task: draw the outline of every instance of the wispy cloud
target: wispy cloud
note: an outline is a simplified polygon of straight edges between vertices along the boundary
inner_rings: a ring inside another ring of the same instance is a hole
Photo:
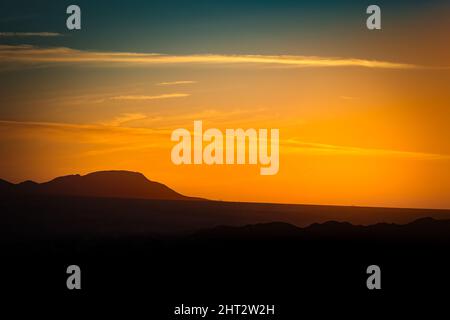
[[[151,95],[125,95],[110,97],[109,100],[131,100],[136,101],[155,100],[163,99],[178,98],[186,97],[190,96],[190,94],[184,93],[170,93],[172,94]]]
[[[125,113],[109,121],[101,122],[100,124],[108,126],[121,126],[128,123],[132,121],[146,119],[147,117],[146,115],[139,113]]]
[[[143,150],[148,150],[153,148],[170,147],[170,131],[164,130],[158,130],[147,128],[141,128],[127,127],[119,123],[134,117],[129,115],[124,115],[121,120],[119,116],[115,122],[91,124],[85,124],[31,121],[10,121],[0,120],[0,130],[2,133],[0,140],[3,145],[16,144],[17,140],[24,141],[44,141],[49,144],[58,144],[63,143],[74,148],[67,148],[61,151],[65,158],[80,158],[112,153]],[[26,148],[26,143],[19,146]]]
[[[149,119],[145,114],[130,113],[120,115],[111,120],[99,123],[87,124],[66,123],[0,120],[0,129],[4,133],[0,136],[0,140],[18,141],[16,139],[29,139],[33,142],[40,138],[44,141],[62,141],[73,144],[82,144],[87,147],[86,154],[96,154],[129,150],[147,149],[151,147],[171,147],[172,145],[169,138],[174,126],[164,128],[132,127],[125,125],[131,121]],[[281,152],[293,152],[297,153],[330,156],[337,156],[341,155],[354,156],[387,157],[404,158],[423,160],[450,160],[450,155],[423,152],[357,147],[309,142],[294,138],[280,140]]]
[[[352,96],[351,96],[341,96],[338,98],[345,100],[354,100],[359,98]]]
[[[170,86],[175,85],[192,84],[197,83],[197,81],[185,80],[183,81],[179,81],[163,82],[157,83],[157,85],[162,86]]]
[[[0,128],[5,129],[8,134],[1,135],[0,140],[6,139],[10,136],[35,138],[40,137],[47,139],[60,140],[70,137],[69,141],[73,143],[94,143],[92,144],[103,143],[109,145],[114,145],[120,142],[126,144],[131,141],[127,138],[139,139],[143,142],[149,143],[148,139],[152,139],[164,137],[165,138],[172,132],[164,129],[157,129],[137,127],[132,127],[121,125],[117,125],[113,120],[105,123],[82,124],[76,123],[56,122],[34,121],[22,121],[0,120]],[[170,141],[168,138],[164,140]]]
[[[336,155],[343,154],[341,155],[370,156],[387,156],[412,158],[430,160],[450,160],[450,155],[421,152],[406,151],[385,149],[356,147],[348,146],[325,144],[302,141],[294,138],[281,141],[281,144],[289,148],[294,151],[309,153],[331,155]]]
[[[209,54],[175,55],[169,55],[150,53],[116,52],[85,51],[62,47],[50,48],[44,48],[28,45],[0,45],[0,61],[4,63],[36,64],[89,63],[119,63],[131,65],[153,65],[176,64],[238,64],[261,65],[270,65],[292,67],[358,67],[392,69],[406,69],[423,68],[419,65],[385,61],[350,58],[286,55],[231,55]]]
[[[0,32],[0,37],[53,37],[62,36],[62,34],[54,32]]]

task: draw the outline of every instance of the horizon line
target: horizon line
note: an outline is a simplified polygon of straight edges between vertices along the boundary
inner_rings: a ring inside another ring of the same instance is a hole
[[[201,201],[234,203],[253,204],[283,205],[292,206],[310,206],[333,207],[367,208],[372,209],[406,210],[425,210],[446,211],[450,211],[450,208],[440,207],[402,207],[378,205],[352,205],[325,203],[327,204],[307,203],[275,202],[263,202],[247,200],[241,201],[234,200],[214,199],[205,198],[201,196],[193,195],[185,195],[175,190],[170,186],[163,182],[149,179],[144,173],[137,171],[118,169],[110,169],[108,170],[102,170],[92,171],[84,174],[76,173],[57,176],[51,179],[40,182],[28,179],[15,183],[0,177],[0,180],[14,185],[18,185],[27,182],[31,182],[39,184],[47,183],[61,177],[75,176],[79,176],[83,177],[92,173],[105,172],[114,172],[137,173],[142,175],[146,179],[152,182],[156,182],[164,185],[174,191],[185,197],[200,199],[195,201]],[[160,199],[138,198],[128,198],[112,197],[110,198],[125,199],[134,199],[154,201],[193,201],[191,200],[174,200]]]

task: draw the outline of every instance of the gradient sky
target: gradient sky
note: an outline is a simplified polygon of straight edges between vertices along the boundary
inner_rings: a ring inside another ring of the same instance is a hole
[[[149,179],[165,183],[181,193],[214,199],[248,201],[410,207],[450,208],[450,51],[450,4],[446,1],[376,1],[382,11],[382,31],[368,31],[365,26],[365,8],[373,2],[359,1],[258,1],[76,1],[82,11],[82,31],[68,31],[65,26],[67,1],[1,1],[0,13],[0,177],[13,182],[29,179],[41,182],[62,175],[109,169],[123,169],[143,172]],[[280,172],[274,176],[259,176],[259,166],[174,166],[170,159],[172,130],[182,127],[192,130],[193,120],[203,120],[204,128],[280,128]]]

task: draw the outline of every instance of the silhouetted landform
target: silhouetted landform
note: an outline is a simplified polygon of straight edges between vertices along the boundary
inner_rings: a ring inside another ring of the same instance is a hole
[[[41,184],[30,181],[14,184],[0,179],[0,214],[2,221],[0,231],[4,234],[23,236],[39,235],[49,237],[56,235],[82,235],[86,236],[109,235],[160,235],[187,234],[221,225],[234,226],[278,222],[288,223],[300,227],[305,227],[315,223],[323,223],[328,221],[347,222],[356,225],[367,225],[379,223],[390,223],[405,224],[424,217],[431,217],[437,219],[450,219],[450,210],[354,207],[336,206],[277,204],[211,201],[198,198],[186,197],[157,182],[150,181],[140,173],[124,171],[101,171],[82,176],[78,175],[64,176]]]
[[[450,220],[438,220],[428,217],[419,219],[403,225],[397,224],[380,223],[366,226],[358,225],[353,225],[347,222],[343,222],[329,221],[321,224],[316,223],[304,228],[300,228],[287,223],[276,222],[260,224],[248,225],[240,227],[220,226],[213,228],[196,232],[192,237],[194,239],[215,239],[228,240],[232,239],[237,240],[285,239],[344,240],[352,240],[359,239],[387,241],[428,241],[449,242],[450,238]]]
[[[223,301],[252,299],[280,304],[284,315],[293,314],[286,319],[295,319],[298,312],[298,298],[302,297],[302,311],[312,302],[323,302],[324,297],[354,302],[370,293],[365,284],[367,277],[366,268],[374,263],[382,268],[382,296],[395,302],[397,295],[406,293],[415,297],[431,296],[437,288],[450,286],[448,251],[450,247],[450,220],[439,220],[424,218],[403,225],[382,223],[368,226],[361,226],[332,221],[301,228],[286,223],[276,222],[233,227],[223,226],[197,231],[192,234],[160,237],[148,232],[148,226],[128,221],[126,214],[121,215],[122,226],[116,221],[111,229],[111,221],[89,220],[90,212],[86,213],[81,229],[77,220],[71,229],[72,220],[67,210],[45,217],[36,210],[35,223],[40,229],[40,235],[31,229],[29,235],[0,232],[0,246],[3,261],[0,267],[3,275],[2,288],[23,294],[23,290],[54,294],[68,294],[65,286],[67,266],[76,262],[84,272],[83,295],[102,297],[114,296],[123,299],[145,299],[144,306],[152,301],[152,313],[162,313],[160,319],[166,319],[168,304],[188,298],[199,301],[219,300]],[[176,202],[154,201],[154,206],[165,206]],[[64,217],[56,223],[44,220]],[[69,198],[59,197],[62,204]],[[69,207],[75,202],[72,197]],[[33,274],[29,275],[31,266]]]
[[[6,181],[2,179],[0,179],[0,190],[4,190],[4,189],[12,186],[14,184],[7,182],[9,181]]]
[[[136,172],[115,170],[113,171],[101,171],[95,172],[82,176],[78,174],[58,177],[48,182],[42,183],[38,183],[29,180],[18,184],[13,184],[0,179],[0,190],[3,192],[12,192],[26,194],[65,195],[78,196],[101,197],[124,198],[158,199],[171,200],[198,200],[198,198],[187,197],[178,193],[161,183],[148,180],[143,174]]]
[[[2,221],[0,229],[4,234],[13,233],[26,236],[34,234],[43,235],[140,235],[188,234],[203,229],[213,228],[220,225],[237,226],[262,223],[270,223],[275,221],[287,223],[300,227],[304,227],[314,223],[321,223],[332,220],[366,225],[383,222],[404,224],[423,217],[432,217],[438,219],[450,219],[450,212],[445,210],[399,209],[353,207],[243,203],[208,201],[156,200],[43,195],[29,194],[0,194],[0,213]]]
[[[81,265],[83,277],[82,294],[87,297],[118,297],[132,300],[145,299],[145,306],[152,300],[152,319],[155,312],[161,314],[157,319],[167,319],[168,306],[178,302],[192,301],[230,303],[253,301],[257,303],[278,303],[287,319],[298,319],[300,300],[302,312],[313,301],[319,302],[321,309],[325,294],[334,301],[339,296],[347,309],[358,298],[370,295],[372,304],[376,293],[368,292],[366,285],[366,268],[374,263],[382,268],[382,296],[395,301],[400,294],[431,295],[437,287],[450,288],[448,252],[450,247],[450,210],[405,209],[225,202],[200,200],[196,201],[124,198],[124,189],[97,190],[92,185],[103,186],[104,182],[127,185],[120,174],[113,177],[108,173],[108,178],[93,173],[92,180],[97,182],[79,188],[80,184],[65,181],[80,181],[80,177],[74,176],[56,179],[50,184],[59,185],[61,192],[35,192],[43,185],[25,181],[20,187],[33,192],[13,191],[17,186],[0,180],[0,237],[2,289],[20,294],[37,290],[37,297],[45,297],[44,293],[73,295],[65,287],[67,266],[73,264]],[[149,181],[137,173],[129,180]],[[79,196],[71,192],[85,192]]]

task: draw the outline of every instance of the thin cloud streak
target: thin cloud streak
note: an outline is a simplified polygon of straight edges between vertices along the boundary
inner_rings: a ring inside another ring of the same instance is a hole
[[[177,85],[190,84],[194,84],[198,82],[196,81],[187,80],[185,81],[177,81],[167,82],[163,82],[157,83],[157,85],[162,86],[168,86]]]
[[[0,37],[53,37],[62,36],[62,34],[54,32],[0,32]]]
[[[118,135],[126,134],[145,137],[154,136],[166,136],[170,134],[171,130],[136,127],[131,127],[123,126],[119,123],[114,123],[114,120],[109,122],[89,124],[70,123],[60,122],[30,121],[0,120],[0,128],[7,128],[8,135],[13,134],[18,131],[23,130],[30,130],[36,138],[36,133],[52,132],[49,137],[57,138],[59,135],[54,136],[54,132],[70,132],[78,134],[82,132],[92,134],[120,134]],[[6,138],[7,134],[6,133],[0,137],[0,140]],[[75,142],[77,140],[71,140]]]
[[[391,69],[412,69],[425,68],[417,65],[384,61],[348,58],[284,55],[231,55],[209,54],[177,55],[167,55],[152,53],[114,52],[105,52],[85,51],[62,47],[50,48],[44,48],[28,45],[0,45],[0,60],[4,63],[33,64],[48,64],[81,63],[85,64],[94,63],[118,63],[136,65],[195,64],[235,64],[268,65],[294,67],[357,67]]]
[[[147,116],[141,113],[126,113],[121,115],[120,115],[109,121],[99,123],[102,125],[109,126],[121,126],[132,121],[145,119],[148,117]]]
[[[3,144],[16,143],[17,140],[34,142],[39,141],[44,141],[50,145],[53,143],[63,143],[70,147],[64,149],[65,154],[64,157],[77,159],[104,154],[130,151],[147,150],[154,148],[170,147],[171,142],[169,138],[171,131],[150,129],[151,128],[138,128],[122,126],[123,121],[132,119],[133,115],[124,115],[122,119],[118,119],[115,124],[114,122],[101,124],[82,124],[49,122],[29,121],[16,121],[0,120],[0,130],[2,133],[0,140]],[[133,116],[137,119],[137,114]],[[76,148],[76,152],[71,148]]]
[[[388,156],[412,158],[427,160],[450,160],[450,155],[419,152],[404,151],[384,149],[355,147],[338,145],[334,145],[317,143],[301,141],[294,138],[281,141],[281,144],[287,147],[292,151],[317,154],[347,155],[364,156]]]
[[[14,135],[23,130],[28,131],[30,137],[34,139],[40,135],[44,135],[48,139],[65,139],[68,141],[99,143],[121,147],[129,145],[130,139],[139,139],[133,148],[139,149],[139,145],[145,145],[147,148],[150,141],[155,146],[162,146],[171,147],[170,141],[167,138],[173,130],[167,129],[154,129],[138,127],[128,127],[123,125],[130,121],[144,119],[146,115],[138,114],[125,114],[116,118],[111,121],[97,124],[79,124],[47,122],[19,121],[0,120],[0,128],[6,128],[8,129],[0,139],[7,139],[7,136]],[[334,145],[302,141],[295,138],[280,140],[281,152],[298,152],[306,154],[312,154],[330,156],[342,155],[361,156],[388,157],[398,157],[422,160],[450,160],[450,155],[420,152],[416,152],[382,149],[368,148]],[[120,140],[120,142],[111,138],[113,136]],[[60,133],[55,135],[55,131]]]
[[[109,98],[109,100],[129,100],[135,101],[156,100],[162,99],[179,98],[186,97],[190,96],[190,94],[182,93],[173,93],[171,94],[165,94],[149,96],[150,95],[125,95],[117,96]]]

